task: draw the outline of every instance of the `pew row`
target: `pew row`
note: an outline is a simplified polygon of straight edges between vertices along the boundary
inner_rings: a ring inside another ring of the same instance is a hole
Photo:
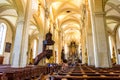
[[[54,67],[41,66],[33,65],[29,65],[25,67],[19,67],[17,68],[9,66],[2,66],[1,64],[0,69],[0,80],[30,80],[36,78],[37,78],[42,74],[46,75],[47,74],[51,73],[56,70],[55,69]]]
[[[84,65],[80,65],[80,66],[69,67],[65,70],[64,71],[62,70],[58,71],[60,72],[54,73],[52,74],[50,78],[53,78],[53,80],[60,80],[64,79],[71,80],[120,80],[120,66],[115,67],[111,68],[97,68],[89,66]]]

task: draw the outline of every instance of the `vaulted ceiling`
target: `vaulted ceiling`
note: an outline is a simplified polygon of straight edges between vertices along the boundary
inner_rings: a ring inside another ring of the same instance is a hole
[[[32,10],[33,14],[37,13],[42,13],[43,10],[38,10],[38,7],[40,4],[42,8],[45,9],[47,8],[49,12],[49,17],[51,22],[56,23],[58,24],[57,28],[62,32],[63,36],[66,41],[74,41],[79,42],[80,38],[81,38],[81,34],[80,30],[81,30],[83,26],[80,24],[82,24],[81,19],[83,16],[82,11],[83,13],[83,4],[84,4],[86,0],[32,0]],[[13,28],[14,29],[16,28],[16,24],[18,16],[21,16],[22,13],[24,15],[25,8],[26,6],[27,0],[15,0],[17,1],[11,0],[0,0],[0,19],[5,21],[9,23]],[[105,7],[106,17],[106,21],[109,33],[110,32],[112,32],[116,30],[116,29],[120,24],[120,0],[108,0]],[[35,23],[34,19],[31,19],[31,24],[29,32],[30,34],[38,32],[37,28],[34,26],[38,26]],[[43,23],[44,18],[43,18],[42,14],[40,14],[41,19],[41,23]],[[18,1],[20,2],[17,2]]]
[[[105,8],[106,16],[106,21],[108,29],[108,30],[110,33],[114,33],[116,30],[118,26],[119,28],[120,24],[120,0],[109,0],[106,4]]]
[[[47,0],[48,3],[50,3],[48,7],[50,7],[52,10],[51,14],[53,15],[52,17],[52,21],[58,21],[59,25],[59,29],[60,29],[62,33],[64,38],[62,38],[66,41],[71,41],[69,42],[74,41],[78,43],[79,43],[81,32],[80,34],[81,25],[81,21],[80,23],[82,10],[83,1],[85,0]]]

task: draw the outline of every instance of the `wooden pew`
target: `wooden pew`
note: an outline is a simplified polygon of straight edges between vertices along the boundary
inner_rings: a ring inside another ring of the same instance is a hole
[[[0,80],[8,80],[8,78],[7,78],[5,73],[0,73]]]
[[[54,70],[54,66],[53,68],[49,68],[45,66],[30,65],[22,68],[20,67],[17,68],[6,65],[1,65],[0,68],[0,73],[2,73],[6,74],[7,79],[8,80],[30,80],[30,79],[39,77],[41,74],[48,74],[53,72]],[[49,70],[49,71],[46,70],[50,69]],[[6,80],[6,79],[2,79],[5,80]]]
[[[60,79],[65,78],[69,80],[120,80],[120,77],[116,76],[106,76],[100,75],[94,76],[96,75],[89,76],[91,75],[87,75],[83,74],[85,75],[74,76],[68,75],[52,75],[51,77],[55,78],[53,79],[56,80],[62,80]]]
[[[73,68],[72,72],[70,69],[67,71],[61,71],[57,73],[51,75],[52,78],[53,76],[54,80],[62,80],[60,79],[65,78],[69,80],[120,80],[120,71],[120,67],[116,67],[119,68],[118,70],[115,68],[111,69],[113,68],[96,68],[82,65],[82,66],[77,67],[73,67]]]

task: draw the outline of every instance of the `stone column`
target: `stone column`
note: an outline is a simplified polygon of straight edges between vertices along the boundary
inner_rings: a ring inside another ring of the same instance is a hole
[[[103,9],[103,4],[102,0],[89,0],[91,12],[91,16],[92,28],[93,39],[94,45],[94,49],[95,63],[95,67],[107,67],[107,68],[112,66],[111,63],[110,57],[110,53],[108,44],[108,40],[106,34],[106,32],[105,27],[106,29],[105,23],[105,19],[104,19],[105,17]]]
[[[44,39],[46,34],[48,32],[51,25],[49,15],[50,15],[49,12],[49,8],[48,8],[46,0],[45,0],[45,4],[44,13],[44,28],[43,26],[44,32]]]
[[[21,50],[22,38],[22,34],[24,23],[24,18],[22,17],[18,17],[17,25],[15,26],[17,26],[16,29],[16,33],[15,37],[13,50],[12,57],[12,66],[15,67],[19,67],[20,63],[20,56]]]
[[[61,52],[62,48],[60,47],[62,47],[61,42],[61,33],[62,32],[58,31],[58,63],[61,63]]]
[[[88,59],[88,65],[94,65],[94,55],[93,46],[93,42],[92,33],[87,33],[87,40],[86,44],[87,42],[87,47]]]
[[[55,39],[55,29],[56,25],[57,24],[53,23],[53,30],[52,35],[54,41]],[[53,46],[53,54],[54,64],[56,62],[55,49],[55,43]]]
[[[86,46],[85,33],[85,28],[82,29],[82,35],[81,33],[82,37],[81,41],[82,39],[82,64],[86,64],[87,62],[87,53]]]
[[[88,10],[87,14],[87,18],[86,16],[87,20],[87,24],[86,28],[87,26],[86,31],[86,43],[87,45],[86,44],[87,49],[88,59],[88,65],[95,65],[94,57],[93,44],[93,39],[92,32],[91,23],[90,16],[90,12]]]
[[[25,67],[27,63],[28,49],[28,38],[29,32],[28,34],[29,30],[29,26],[31,17],[31,1],[27,0],[27,2],[26,6],[27,6],[25,10],[26,10],[25,13],[25,18],[24,16],[25,22],[24,23],[23,32],[21,36],[22,36],[22,41],[21,50],[20,61],[20,65],[21,67]]]

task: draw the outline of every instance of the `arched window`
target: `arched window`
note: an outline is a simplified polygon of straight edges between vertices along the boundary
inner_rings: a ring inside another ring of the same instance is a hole
[[[33,44],[34,44],[33,47],[33,58],[37,57],[36,56],[37,50],[37,40],[35,38]]]
[[[110,50],[111,58],[113,58],[112,51],[113,53],[112,46],[112,41],[111,36],[108,37],[109,41],[109,46]]]
[[[0,23],[0,55],[4,54],[3,53],[4,45],[6,34],[7,27],[6,24],[2,23]]]

